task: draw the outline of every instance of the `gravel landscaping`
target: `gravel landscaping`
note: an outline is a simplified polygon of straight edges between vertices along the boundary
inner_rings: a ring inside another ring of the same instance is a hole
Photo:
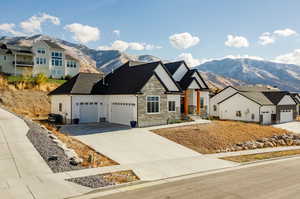
[[[80,185],[85,186],[91,188],[97,188],[104,187],[106,186],[119,184],[133,182],[139,180],[137,176],[135,175],[133,171],[119,171],[121,172],[116,172],[104,174],[82,177],[67,179],[67,181],[79,184]]]
[[[62,148],[59,147],[48,135],[48,130],[44,129],[38,124],[25,118],[23,118],[29,127],[30,129],[28,132],[27,136],[28,138],[36,149],[40,154],[54,173],[69,171],[73,170],[84,169],[80,164],[75,165],[71,164],[70,160],[65,154]]]

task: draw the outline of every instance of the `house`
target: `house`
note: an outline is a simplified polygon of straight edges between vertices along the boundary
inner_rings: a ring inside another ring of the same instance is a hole
[[[272,90],[261,90],[257,91],[251,90],[239,90],[236,88],[231,87],[227,87],[220,92],[211,99],[213,109],[212,113],[221,119],[228,120],[233,120],[250,122],[254,122],[264,124],[282,123],[292,121],[297,117],[296,103],[292,96],[288,92],[284,91]],[[216,103],[217,101],[217,105],[212,103]]]
[[[13,46],[4,44],[0,44],[0,72],[8,74],[17,75],[31,74],[33,69],[33,59],[34,55],[29,47],[17,46]]]
[[[57,44],[49,40],[37,40],[33,45],[32,50],[35,54],[34,61],[34,68],[33,75],[40,74],[38,73],[43,73],[47,75],[48,77],[57,78],[61,78],[67,76],[67,75],[72,76],[76,75],[79,71],[80,67],[78,60],[77,60],[73,57],[69,55],[66,55],[65,51],[66,50]]]
[[[48,94],[51,96],[51,113],[59,114],[63,116],[65,123],[73,123],[75,119],[79,119],[79,123],[90,123],[104,121],[120,124],[129,125],[131,121],[137,121],[138,127],[166,124],[171,120],[180,118],[180,102],[182,91],[180,87],[162,62],[157,62],[133,65],[128,62],[103,78],[100,74],[80,73],[75,76],[70,80]]]
[[[206,83],[201,76],[199,72],[195,69],[190,69],[184,61],[177,61],[179,62],[164,63],[169,72],[180,87],[183,92],[181,99],[182,108],[181,112],[186,115],[191,114],[201,115],[202,116],[207,117],[209,113],[209,88]]]
[[[297,116],[299,116],[300,114],[300,97],[299,93],[291,93],[290,96],[291,94],[291,98],[292,96],[297,105],[296,106],[297,112]]]
[[[32,48],[30,47],[17,46],[13,45],[0,44],[0,72],[11,75],[32,75],[34,76],[40,73],[44,73],[46,76],[54,78],[62,78],[68,76],[73,76],[79,73],[80,68],[80,64],[77,59],[70,55],[66,54],[65,49],[53,42],[49,40],[39,40],[34,42]]]

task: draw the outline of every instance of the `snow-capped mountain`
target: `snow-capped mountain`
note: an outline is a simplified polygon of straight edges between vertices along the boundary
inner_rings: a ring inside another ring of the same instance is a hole
[[[228,78],[235,79],[247,84],[262,84],[266,85],[275,86],[283,90],[295,91],[300,92],[300,66],[291,64],[286,64],[278,63],[267,61],[257,60],[245,58],[241,58],[235,59],[226,58],[221,60],[216,60],[204,63],[196,67],[195,68],[201,71],[208,72]]]

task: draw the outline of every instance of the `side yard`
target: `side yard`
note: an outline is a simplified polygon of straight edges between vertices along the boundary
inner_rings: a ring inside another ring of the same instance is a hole
[[[211,153],[230,151],[249,149],[256,143],[258,145],[254,148],[262,148],[268,145],[264,146],[264,143],[268,143],[269,147],[277,146],[276,142],[271,140],[276,136],[280,136],[284,135],[282,139],[286,138],[289,139],[290,132],[285,130],[276,128],[271,126],[263,126],[256,124],[239,122],[227,121],[214,121],[209,124],[202,124],[171,128],[162,129],[154,130],[155,133],[198,152],[206,154]],[[282,145],[289,145],[284,142]],[[282,137],[276,137],[278,140]],[[245,147],[248,143],[249,147]],[[261,141],[262,145],[258,144]]]

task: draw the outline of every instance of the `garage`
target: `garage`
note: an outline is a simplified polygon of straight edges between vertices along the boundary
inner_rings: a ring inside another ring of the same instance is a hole
[[[293,121],[293,110],[289,109],[290,110],[281,110],[280,113],[280,123],[288,122]]]
[[[130,125],[130,121],[136,120],[135,117],[135,108],[136,108],[135,104],[131,103],[112,103],[111,110],[111,123],[123,124],[124,125]]]
[[[80,115],[80,123],[93,123],[98,122],[98,103],[96,102],[86,102],[84,103],[80,103],[79,111]]]
[[[265,124],[271,124],[271,113],[267,112],[269,111],[266,111],[262,112],[262,123]]]

